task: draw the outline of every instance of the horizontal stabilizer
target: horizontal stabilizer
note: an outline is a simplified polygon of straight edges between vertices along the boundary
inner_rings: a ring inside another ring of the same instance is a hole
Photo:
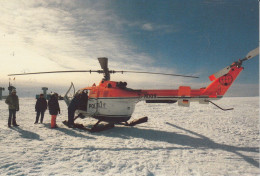
[[[189,107],[190,105],[190,100],[189,100],[182,99],[178,100],[178,106]]]
[[[200,99],[199,102],[199,104],[209,104],[209,101],[208,101],[204,99]]]

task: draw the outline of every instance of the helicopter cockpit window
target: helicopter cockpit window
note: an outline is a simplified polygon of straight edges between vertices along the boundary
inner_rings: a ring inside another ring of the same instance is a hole
[[[122,81],[118,82],[117,82],[116,86],[122,89],[125,89],[127,85],[127,83],[125,82],[120,82]]]

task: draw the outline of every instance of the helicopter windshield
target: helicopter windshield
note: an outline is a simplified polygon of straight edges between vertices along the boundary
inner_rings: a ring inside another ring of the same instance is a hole
[[[122,81],[118,82],[117,82],[116,86],[119,88],[124,89],[127,87],[127,83],[125,82],[120,82]]]

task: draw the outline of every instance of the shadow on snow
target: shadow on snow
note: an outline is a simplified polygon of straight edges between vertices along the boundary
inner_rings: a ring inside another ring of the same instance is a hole
[[[73,137],[77,137],[91,139],[96,139],[96,138],[84,135],[80,133],[77,133],[77,131],[76,133],[77,129],[62,128],[60,127],[52,129],[51,128],[51,127],[50,123],[45,124],[43,125],[47,128],[50,128],[52,130],[56,130],[64,133],[67,135],[69,135]],[[78,130],[79,131],[84,131],[82,130]]]
[[[34,140],[38,140],[40,141],[43,139],[40,139],[40,135],[37,134],[29,131],[27,131],[19,127],[12,127],[11,129],[20,133],[20,136],[23,138]]]
[[[258,156],[259,151],[259,147],[238,147],[230,145],[222,144],[217,143],[207,137],[187,129],[185,129],[176,125],[166,122],[166,124],[179,129],[188,132],[196,137],[193,137],[188,135],[180,134],[172,132],[160,131],[151,129],[147,129],[118,127],[108,132],[103,132],[97,135],[107,136],[112,137],[117,137],[125,139],[134,138],[141,138],[146,140],[164,142],[185,146],[184,148],[171,147],[166,149],[208,149],[221,150],[233,153],[244,159],[248,163],[255,166],[255,167],[259,167],[259,162],[238,152],[252,152],[257,153],[256,156]],[[154,151],[157,148],[153,148]],[[160,149],[165,149],[164,147]],[[124,150],[129,150],[128,148]],[[119,150],[121,149],[116,149]]]

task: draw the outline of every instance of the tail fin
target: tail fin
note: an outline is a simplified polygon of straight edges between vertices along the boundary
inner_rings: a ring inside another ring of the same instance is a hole
[[[203,88],[201,89],[202,93],[201,94],[202,96],[206,96],[212,98],[220,98],[226,93],[229,88],[233,83],[239,74],[243,69],[241,66],[243,62],[252,58],[258,55],[259,53],[259,47],[257,47],[257,48],[249,52],[246,57],[235,62],[231,65],[226,67],[219,71],[209,77],[210,80],[213,81],[207,88]]]
[[[214,74],[209,77],[210,80],[213,81],[202,93],[202,95],[208,96],[212,98],[221,98],[227,91],[233,83],[239,74],[243,69],[244,68],[236,65],[235,65],[231,67],[227,73],[221,76],[216,78]],[[226,66],[224,69],[221,70],[225,70]]]

